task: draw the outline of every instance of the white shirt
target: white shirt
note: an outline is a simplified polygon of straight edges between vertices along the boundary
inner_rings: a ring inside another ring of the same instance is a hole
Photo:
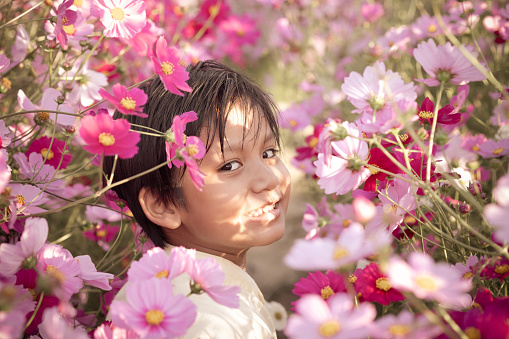
[[[239,294],[240,307],[236,309],[221,305],[209,297],[207,293],[193,294],[188,298],[197,306],[197,314],[196,319],[183,338],[188,339],[254,339],[277,338],[273,322],[269,313],[265,306],[266,302],[258,286],[248,273],[238,266],[226,259],[202,252],[196,251],[196,259],[200,260],[209,257],[214,258],[220,265],[225,275],[224,285],[233,285],[240,286],[241,290]],[[171,280],[174,286],[174,294],[188,295],[190,291],[190,277],[185,273]],[[126,301],[126,285],[115,295],[115,300]],[[168,256],[173,246],[168,246],[165,250]]]

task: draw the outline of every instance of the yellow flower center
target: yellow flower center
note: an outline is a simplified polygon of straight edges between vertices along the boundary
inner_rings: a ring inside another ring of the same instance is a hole
[[[343,226],[346,228],[348,228],[352,222],[350,219],[345,219],[343,222]]]
[[[425,290],[429,291],[433,291],[437,290],[437,286],[433,277],[424,275],[417,278],[415,281],[417,285]]]
[[[378,288],[380,290],[387,291],[391,289],[391,286],[387,278],[385,277],[381,277],[376,280],[376,288]]]
[[[474,145],[472,148],[473,151],[479,151],[480,149],[480,147],[478,145]]]
[[[297,121],[293,119],[289,121],[289,124],[293,127],[297,126]]]
[[[99,143],[100,143],[105,146],[111,146],[115,143],[115,139],[113,135],[109,133],[105,132],[104,132],[99,135]]]
[[[26,202],[25,197],[22,195],[18,194],[17,196],[16,194],[17,201],[19,205],[24,206],[24,205]]]
[[[50,160],[54,158],[54,152],[50,150],[46,149],[48,148],[43,148],[40,152],[41,155],[48,160]]]
[[[493,150],[492,153],[496,155],[500,154],[501,152],[505,150],[505,148],[497,148]]]
[[[509,273],[509,265],[507,264],[503,264],[505,265],[500,265],[495,267],[495,273],[502,275],[507,273],[508,271]]]
[[[318,144],[319,139],[315,137],[312,137],[309,142],[309,146],[313,148],[314,147]]]
[[[49,119],[50,115],[48,112],[38,112],[37,115],[38,119],[42,121],[45,121]]]
[[[160,279],[162,278],[166,278],[170,275],[169,274],[168,270],[161,270],[161,271],[155,274],[155,277]]]
[[[420,111],[422,112],[418,112],[420,113],[418,114],[420,118],[425,119],[433,119],[434,115],[433,112],[427,111]]]
[[[83,3],[83,0],[74,0],[74,3],[73,4],[78,7],[82,7]]]
[[[5,301],[12,302],[17,294],[17,290],[14,286],[10,285],[4,285],[4,286],[0,291],[0,300]]]
[[[75,31],[76,31],[74,25],[70,24],[72,25],[63,25],[63,27],[62,27],[64,31],[67,35],[74,35]]]
[[[46,268],[46,273],[50,276],[56,279],[59,283],[63,283],[65,281],[65,277],[59,269],[52,265],[48,265]]]
[[[433,33],[437,31],[437,26],[433,24],[428,26],[428,31],[429,33]]]
[[[188,155],[192,157],[192,156],[196,155],[199,151],[198,147],[194,144],[193,144],[186,146],[186,150],[188,154]]]
[[[120,102],[123,107],[129,110],[134,110],[136,106],[136,101],[135,101],[130,97],[123,97]]]
[[[108,233],[104,230],[98,230],[96,233],[97,237],[100,238],[105,238],[107,234]]]
[[[336,260],[340,259],[347,256],[349,253],[347,249],[345,248],[336,248],[334,251],[333,255],[333,259]]]
[[[409,333],[410,331],[410,327],[406,325],[399,324],[395,324],[395,325],[390,326],[388,330],[390,333],[396,336],[403,336]]]
[[[341,327],[339,322],[335,320],[330,320],[320,325],[319,330],[319,334],[323,337],[327,337],[325,338],[331,337],[338,333],[340,331]]]
[[[374,164],[372,164],[370,165],[374,167],[369,167],[369,169],[372,175],[375,175],[380,172],[377,168],[381,168],[380,167]]]
[[[464,332],[469,339],[479,339],[483,338],[481,336],[480,330],[474,327],[469,327],[465,329]]]
[[[164,318],[164,314],[162,311],[158,310],[148,310],[150,311],[146,312],[145,317],[148,324],[153,325],[158,325],[162,322]]]
[[[462,277],[462,278],[466,280],[471,278],[475,275],[470,271],[469,271],[465,273],[464,273]]]
[[[238,30],[236,33],[239,37],[243,37],[245,34],[246,33],[242,30]]]
[[[122,8],[116,7],[110,10],[110,11],[112,18],[118,21],[119,21],[123,20],[125,16],[125,13]]]
[[[402,142],[406,142],[409,137],[410,136],[406,133],[405,133],[401,135],[399,135],[399,139],[400,138]]]
[[[396,213],[397,209],[397,205],[396,204],[392,204],[387,206],[384,208],[384,213],[387,214],[391,214]]]
[[[407,224],[415,224],[417,222],[416,218],[410,215],[409,215],[404,218],[404,222]]]
[[[12,84],[10,80],[4,77],[4,78],[1,79],[1,86],[5,87],[5,89],[10,90]]]
[[[349,283],[354,284],[355,284],[356,280],[357,280],[357,276],[356,276],[352,274],[350,275],[349,276]]]
[[[327,286],[321,289],[321,297],[325,300],[326,300],[331,297],[331,296],[335,294],[335,293],[330,286]]]
[[[62,19],[62,25],[66,25],[68,21],[67,17],[65,15]]]
[[[173,63],[171,63],[166,61],[164,62],[163,62],[161,66],[162,70],[163,71],[165,75],[171,75],[174,71],[174,67]]]

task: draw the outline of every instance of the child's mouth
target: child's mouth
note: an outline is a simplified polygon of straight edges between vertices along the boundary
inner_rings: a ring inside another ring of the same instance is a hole
[[[246,216],[250,218],[256,218],[261,217],[267,214],[278,216],[276,215],[280,214],[275,212],[279,212],[279,202],[277,202],[271,205],[268,205],[262,208],[260,208],[251,212],[247,213]]]

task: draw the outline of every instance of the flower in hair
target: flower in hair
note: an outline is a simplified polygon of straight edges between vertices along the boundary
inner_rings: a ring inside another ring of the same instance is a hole
[[[129,115],[133,115],[145,118],[149,116],[145,113],[143,113],[143,110],[140,106],[144,105],[147,101],[148,97],[143,90],[137,88],[133,88],[129,90],[124,86],[122,86],[119,82],[112,87],[113,95],[109,94],[106,90],[102,89],[99,90],[99,94],[107,101],[111,103],[115,106],[117,110],[123,114]]]
[[[192,88],[185,82],[189,79],[188,73],[180,63],[180,57],[181,53],[178,49],[173,47],[169,48],[166,40],[163,36],[156,41],[155,56],[150,49],[149,52],[149,57],[153,64],[154,71],[158,74],[166,89],[167,90],[177,95],[184,96],[184,94],[180,91],[191,92]]]

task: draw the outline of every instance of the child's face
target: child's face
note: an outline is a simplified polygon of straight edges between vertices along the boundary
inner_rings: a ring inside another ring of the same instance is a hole
[[[285,226],[285,217],[288,206],[290,193],[290,174],[276,152],[276,143],[272,132],[265,120],[257,122],[258,114],[253,114],[245,124],[243,112],[235,108],[230,112],[225,129],[224,155],[221,152],[218,134],[203,159],[199,167],[206,174],[204,190],[200,193],[194,186],[187,171],[183,179],[183,192],[186,209],[180,209],[182,223],[178,231],[180,237],[184,237],[185,246],[211,253],[237,254],[255,246],[269,245],[283,237]],[[258,123],[262,124],[258,137],[254,138]],[[206,131],[201,134],[202,141],[206,140]]]

